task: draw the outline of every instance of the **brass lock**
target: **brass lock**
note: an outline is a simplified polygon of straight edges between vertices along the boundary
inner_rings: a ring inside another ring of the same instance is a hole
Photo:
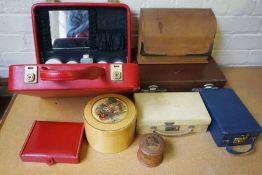
[[[37,83],[37,77],[38,79],[37,74],[37,66],[25,66],[24,81],[24,83],[33,84],[33,83]]]
[[[35,74],[31,73],[30,73],[26,75],[26,78],[27,82],[33,82],[35,79]]]
[[[175,123],[173,122],[165,122],[165,131],[179,131],[180,129],[180,125],[175,125]]]
[[[111,64],[110,67],[110,76],[112,81],[122,81],[123,79],[123,71],[122,64]]]
[[[239,137],[234,138],[233,144],[234,143],[235,144],[239,144],[240,145],[246,142],[246,141],[249,137],[248,133],[247,135],[242,135]]]

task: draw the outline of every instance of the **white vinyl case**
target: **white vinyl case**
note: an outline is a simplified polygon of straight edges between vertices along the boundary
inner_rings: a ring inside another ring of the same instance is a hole
[[[209,125],[211,121],[211,119],[202,99],[198,92],[166,92],[162,93],[135,93],[134,96],[135,103],[138,111],[136,132],[139,134],[143,134],[155,132],[156,133],[167,136],[178,136],[188,134],[194,132],[206,132]]]

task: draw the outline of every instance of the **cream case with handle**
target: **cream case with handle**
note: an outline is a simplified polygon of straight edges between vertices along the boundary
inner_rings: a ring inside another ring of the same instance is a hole
[[[166,136],[179,136],[197,132],[206,132],[209,125],[211,121],[211,119],[199,93],[200,92],[172,92],[168,93],[135,93],[134,98],[138,113],[137,118],[137,123],[136,132],[139,134],[143,134],[150,133],[154,132]]]

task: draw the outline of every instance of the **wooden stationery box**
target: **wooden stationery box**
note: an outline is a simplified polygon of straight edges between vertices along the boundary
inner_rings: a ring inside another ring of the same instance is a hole
[[[208,57],[211,56],[213,45],[217,25],[215,15],[211,9],[185,9],[173,8],[169,9],[148,8],[144,9],[141,9],[139,27],[138,50],[138,64],[171,64],[194,63],[208,63]]]
[[[162,135],[175,136],[183,135],[188,134],[194,132],[205,132],[211,121],[211,119],[199,93],[197,92],[170,92],[168,93],[135,93],[134,96],[135,103],[137,107],[137,133],[142,134],[150,133],[155,132]]]
[[[210,57],[208,64],[171,64],[161,65],[139,64],[139,71],[141,91],[143,92],[154,91],[159,92],[187,91],[191,91],[195,88],[201,88],[206,85],[211,84],[217,87],[224,87],[225,83],[226,83],[226,79],[221,70],[212,57]]]

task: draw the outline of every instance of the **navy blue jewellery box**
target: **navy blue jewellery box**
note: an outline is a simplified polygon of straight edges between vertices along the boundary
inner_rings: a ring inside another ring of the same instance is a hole
[[[240,154],[244,153],[249,152],[253,150],[255,141],[261,131],[261,128],[255,119],[232,89],[228,88],[216,89],[201,89],[200,92],[202,98],[207,108],[212,119],[212,121],[209,127],[209,130],[217,146],[222,147],[226,147],[227,152],[234,154]],[[232,146],[242,145],[246,145],[250,143],[250,149],[244,152],[241,152],[233,150]]]

